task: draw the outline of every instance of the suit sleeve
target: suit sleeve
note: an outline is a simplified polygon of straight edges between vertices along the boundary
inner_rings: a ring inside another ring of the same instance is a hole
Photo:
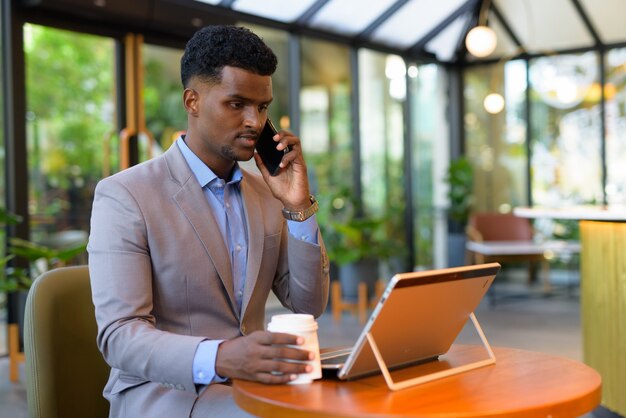
[[[126,187],[114,178],[109,178],[100,182],[96,188],[91,223],[91,230],[88,247],[92,293],[98,327],[97,341],[99,348],[108,364],[126,374],[162,384],[167,387],[196,392],[192,379],[192,363],[197,346],[205,338],[168,333],[157,329],[153,314],[152,272],[146,227],[140,206]]]
[[[281,247],[281,256],[273,288],[275,293],[284,306],[297,313],[307,313],[317,317],[323,313],[327,305],[329,288],[329,263],[322,238],[318,228],[317,243],[308,242],[290,234],[287,227],[284,227]]]

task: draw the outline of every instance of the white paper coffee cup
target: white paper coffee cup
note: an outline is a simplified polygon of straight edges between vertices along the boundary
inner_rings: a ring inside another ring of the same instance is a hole
[[[311,383],[313,379],[318,379],[322,377],[318,336],[317,333],[318,325],[313,316],[306,314],[283,314],[272,316],[271,320],[267,328],[269,332],[277,332],[291,334],[301,336],[304,340],[304,344],[300,346],[292,346],[292,347],[305,350],[314,353],[314,359],[310,361],[304,361],[301,363],[306,363],[311,365],[313,369],[310,373],[299,374],[295,380],[289,382],[289,384],[300,384]]]

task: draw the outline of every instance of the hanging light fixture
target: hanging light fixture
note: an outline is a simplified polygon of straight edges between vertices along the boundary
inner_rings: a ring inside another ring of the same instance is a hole
[[[486,111],[491,114],[498,114],[503,110],[505,103],[503,96],[497,93],[492,93],[487,95],[483,101],[483,105]]]
[[[478,25],[470,30],[466,35],[465,44],[469,53],[479,58],[483,58],[488,56],[495,51],[497,43],[497,38],[495,33],[491,28],[486,25],[487,15],[489,8],[489,0],[481,2],[478,20]]]
[[[494,31],[487,26],[476,26],[468,32],[465,42],[468,50],[471,54],[479,58],[483,58],[488,56],[495,51],[497,43],[497,39]]]

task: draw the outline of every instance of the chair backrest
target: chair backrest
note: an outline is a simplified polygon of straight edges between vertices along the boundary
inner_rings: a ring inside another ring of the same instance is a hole
[[[87,418],[108,417],[109,404],[103,397],[102,392],[108,378],[110,368],[105,362],[96,345],[97,328],[87,266],[60,268],[46,272],[36,279],[29,292],[26,305],[24,337],[26,361],[27,399],[30,418],[53,418],[76,417]]]
[[[480,234],[482,241],[527,241],[533,239],[533,229],[530,221],[526,218],[518,217],[510,213],[505,214],[501,213],[476,213],[471,215],[469,220],[468,225]]]

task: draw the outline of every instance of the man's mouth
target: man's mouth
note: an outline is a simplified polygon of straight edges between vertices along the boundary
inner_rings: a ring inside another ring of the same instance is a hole
[[[254,146],[256,143],[258,135],[254,134],[243,134],[236,137],[239,142],[243,142],[246,145],[250,146]]]

